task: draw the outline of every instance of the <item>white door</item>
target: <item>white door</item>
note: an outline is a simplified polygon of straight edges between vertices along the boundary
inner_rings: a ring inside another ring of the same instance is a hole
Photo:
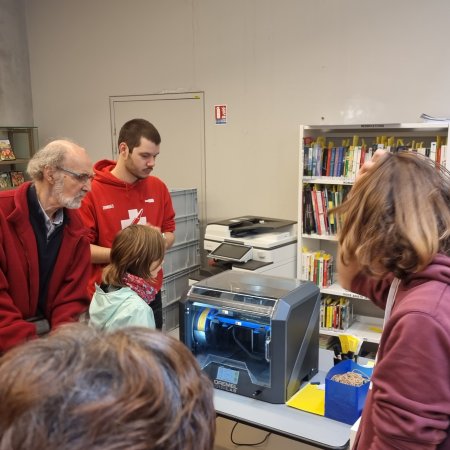
[[[164,181],[169,189],[182,188],[180,189],[197,188],[199,217],[201,225],[206,223],[205,151],[204,137],[205,133],[204,112],[204,92],[195,92],[193,93],[161,94],[134,96],[118,96],[110,97],[110,106],[112,137],[113,157],[117,159],[117,140],[120,129],[125,122],[134,118],[142,118],[151,122],[158,130],[161,136],[160,154],[157,159],[156,165],[153,173]]]

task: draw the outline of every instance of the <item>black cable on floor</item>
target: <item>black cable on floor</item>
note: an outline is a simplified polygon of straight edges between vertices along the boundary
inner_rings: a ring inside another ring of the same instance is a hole
[[[268,432],[264,439],[262,441],[254,443],[239,443],[234,440],[233,435],[235,429],[239,423],[240,422],[235,422],[230,434],[230,439],[233,444],[237,446],[256,446],[261,445],[266,442],[269,437],[272,433],[270,432]]]

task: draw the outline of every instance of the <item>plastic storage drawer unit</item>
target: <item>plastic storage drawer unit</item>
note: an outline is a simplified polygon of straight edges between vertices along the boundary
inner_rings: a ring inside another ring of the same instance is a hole
[[[197,189],[171,189],[170,193],[172,200],[173,205],[177,218],[194,214],[198,214],[197,207]]]
[[[176,223],[175,238],[175,243],[178,244],[195,240],[199,241],[199,223],[197,215],[191,215],[174,219]]]
[[[161,291],[162,300],[162,304],[163,308],[178,301],[183,295],[185,295],[189,288],[189,282],[190,274],[198,269],[198,267],[194,267],[179,272],[167,277],[163,281],[163,285]]]
[[[197,268],[200,260],[199,251],[199,240],[185,243],[179,245],[175,245],[166,251],[163,266],[164,276],[168,277],[183,270],[191,268]]]

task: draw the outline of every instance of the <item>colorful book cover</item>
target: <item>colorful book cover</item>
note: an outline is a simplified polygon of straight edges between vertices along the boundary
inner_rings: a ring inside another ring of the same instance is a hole
[[[12,171],[10,172],[12,187],[17,187],[21,185],[25,181],[23,172],[21,171]]]
[[[0,189],[7,189],[12,187],[11,182],[10,176],[8,172],[4,172],[0,173]]]
[[[8,139],[2,139],[4,140],[0,140],[0,160],[15,160],[16,158],[9,141]]]

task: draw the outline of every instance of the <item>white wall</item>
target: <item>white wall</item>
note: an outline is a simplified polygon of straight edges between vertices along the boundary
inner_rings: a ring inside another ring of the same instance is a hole
[[[70,136],[86,146],[96,160],[110,155],[109,95],[144,94],[180,91],[204,91],[206,102],[206,181],[208,220],[247,214],[296,219],[297,201],[298,124],[415,122],[422,112],[450,116],[450,66],[447,33],[450,11],[449,0],[380,0],[373,2],[366,0],[127,0],[26,0],[35,125],[40,129],[41,143],[56,136]],[[213,105],[228,104],[229,124],[214,125]]]
[[[30,73],[28,53],[28,47],[23,0],[0,0],[0,126],[33,126],[33,116],[31,94]]]

